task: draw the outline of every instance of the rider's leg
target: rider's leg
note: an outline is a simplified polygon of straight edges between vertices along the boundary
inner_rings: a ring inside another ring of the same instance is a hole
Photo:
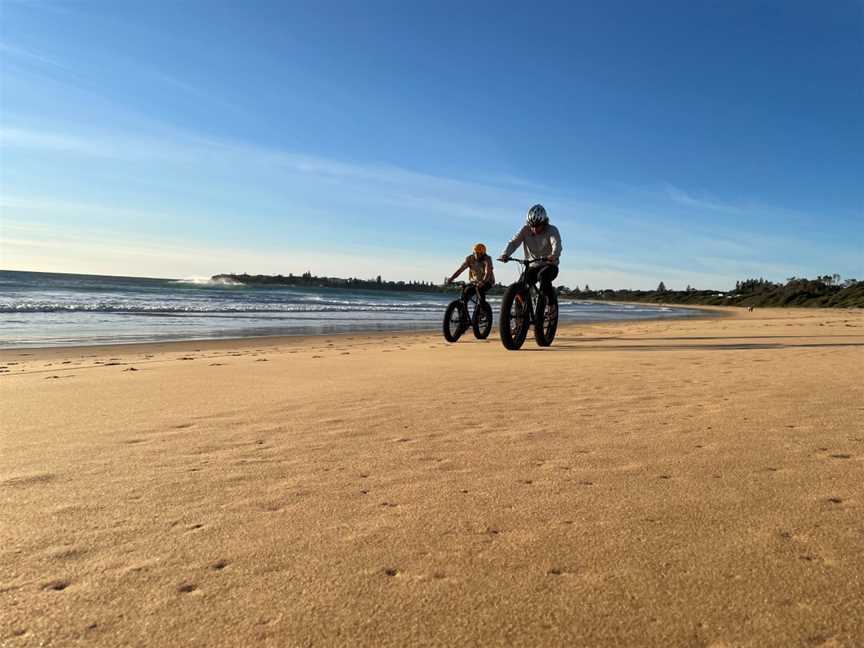
[[[550,296],[555,292],[551,282],[558,276],[558,267],[552,264],[545,264],[538,270],[538,278],[540,282],[541,289],[546,296]]]
[[[478,298],[480,303],[484,303],[486,294],[491,287],[491,282],[485,282],[476,287]]]

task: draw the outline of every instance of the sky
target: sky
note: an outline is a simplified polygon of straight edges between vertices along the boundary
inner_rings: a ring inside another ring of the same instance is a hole
[[[755,0],[540,2],[264,2],[0,0],[0,265],[1,269],[166,277],[202,277],[224,272],[316,274],[441,282],[481,240],[496,257],[536,202],[543,203],[563,238],[559,284],[597,288],[732,288],[736,280],[833,274],[864,279],[864,0]],[[498,281],[515,280],[518,269],[496,263]]]

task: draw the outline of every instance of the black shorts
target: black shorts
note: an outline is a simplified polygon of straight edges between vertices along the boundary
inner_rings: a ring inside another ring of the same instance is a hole
[[[492,285],[489,281],[478,285],[472,284],[467,284],[462,291],[462,300],[468,301],[471,297],[476,292],[481,300],[484,299],[486,294]]]
[[[531,284],[539,281],[542,289],[547,293],[552,289],[551,283],[557,276],[559,271],[557,266],[553,264],[543,262],[529,267],[526,273],[526,281]]]

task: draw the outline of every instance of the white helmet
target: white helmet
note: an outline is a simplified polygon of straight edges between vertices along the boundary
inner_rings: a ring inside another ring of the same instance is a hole
[[[540,204],[536,204],[527,211],[526,224],[529,226],[534,227],[546,225],[549,221],[545,208]]]

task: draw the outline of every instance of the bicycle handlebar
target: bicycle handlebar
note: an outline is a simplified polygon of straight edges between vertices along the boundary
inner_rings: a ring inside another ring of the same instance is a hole
[[[540,257],[533,259],[521,259],[510,257],[506,258],[499,258],[500,262],[506,263],[512,261],[520,263],[527,266],[534,262],[541,261],[547,261],[550,259],[547,257]]]

